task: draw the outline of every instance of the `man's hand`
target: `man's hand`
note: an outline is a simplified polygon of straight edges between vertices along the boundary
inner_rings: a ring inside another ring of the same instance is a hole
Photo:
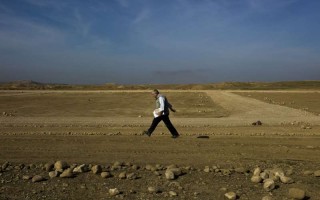
[[[162,116],[163,112],[164,111],[161,111],[157,113],[158,116]]]
[[[169,109],[173,112],[176,112],[176,110],[172,108]]]

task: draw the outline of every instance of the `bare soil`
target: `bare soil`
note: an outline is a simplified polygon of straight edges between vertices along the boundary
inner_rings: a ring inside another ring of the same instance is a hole
[[[314,171],[320,170],[320,118],[317,114],[304,110],[291,108],[284,105],[271,104],[252,98],[255,94],[265,96],[272,94],[251,91],[250,96],[240,96],[230,91],[162,91],[179,112],[170,114],[171,120],[181,135],[179,139],[172,139],[167,129],[161,123],[150,138],[140,134],[150,125],[152,118],[151,112],[154,108],[154,101],[147,91],[123,91],[119,92],[97,91],[1,91],[0,95],[0,111],[8,114],[0,117],[0,163],[11,162],[10,166],[0,173],[0,199],[164,199],[169,198],[169,191],[176,191],[178,195],[172,199],[223,199],[225,191],[234,191],[237,195],[237,199],[259,199],[270,194],[276,199],[288,199],[288,189],[294,187],[302,189],[307,193],[306,199],[320,199],[320,178],[313,175],[303,175],[306,170]],[[81,174],[72,179],[49,178],[47,173],[40,168],[45,163],[57,160],[64,160],[71,164],[100,164],[114,175],[112,178],[104,179],[90,172]],[[261,183],[254,183],[250,181],[253,169],[258,166],[263,169],[279,167],[285,171],[291,170],[290,176],[295,182],[291,184],[276,183],[276,188],[270,192],[264,190]],[[159,175],[145,169],[146,164],[166,166],[172,164],[178,165],[186,173],[172,181],[165,180],[164,169],[158,171]],[[307,100],[314,96],[314,91],[298,91],[291,93],[301,107],[311,107]],[[140,177],[135,180],[121,180],[117,177],[121,171],[134,172]],[[22,175],[35,175],[42,174],[48,180],[37,183],[22,179]],[[117,170],[110,170],[110,166],[116,161],[130,163]],[[109,188],[118,188],[122,193],[112,198],[108,193]],[[216,167],[221,171],[204,173],[205,166]],[[158,187],[161,192],[150,194],[147,189],[149,186]],[[252,126],[251,123],[258,120],[262,121],[262,126]],[[234,170],[239,167],[247,169],[245,173],[239,173]],[[132,163],[141,167],[136,170],[131,169]],[[231,174],[223,174],[224,169],[230,170]],[[204,135],[209,138],[197,138]]]

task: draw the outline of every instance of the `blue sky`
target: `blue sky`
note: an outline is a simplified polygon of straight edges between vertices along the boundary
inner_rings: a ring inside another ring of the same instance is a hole
[[[0,0],[0,82],[19,80],[30,80],[55,83],[96,84],[110,83],[129,84],[164,83],[201,83],[231,81],[276,81],[299,80],[320,80],[320,1],[316,0],[90,0]]]

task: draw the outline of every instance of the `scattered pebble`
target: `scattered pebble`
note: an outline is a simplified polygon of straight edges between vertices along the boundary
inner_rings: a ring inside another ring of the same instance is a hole
[[[231,200],[235,200],[237,197],[236,193],[232,192],[226,192],[228,193],[224,193],[226,194],[224,195],[226,199]]]
[[[102,172],[102,167],[99,165],[94,165],[91,169],[94,174],[98,174]]]
[[[265,179],[267,180],[264,180],[263,188],[267,191],[271,191],[275,188],[275,184],[274,180],[270,179]]]
[[[298,200],[300,200],[304,199],[306,194],[304,190],[297,188],[290,188],[289,190],[288,197],[291,198]]]
[[[111,173],[109,172],[102,172],[101,175],[102,178],[108,178],[112,177]]]
[[[66,163],[68,162],[62,161],[57,161],[56,163],[55,161],[54,168],[57,170],[63,170],[69,167],[70,166]]]
[[[32,178],[32,182],[36,183],[34,182],[40,182],[46,180],[45,178],[39,175],[36,175]]]
[[[121,193],[120,192],[117,188],[112,188],[114,189],[109,189],[109,192],[110,196],[115,196]]]

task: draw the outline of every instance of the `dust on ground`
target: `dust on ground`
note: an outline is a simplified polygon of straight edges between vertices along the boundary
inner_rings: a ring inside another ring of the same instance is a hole
[[[305,175],[306,170],[314,172],[320,169],[320,120],[318,115],[304,110],[295,109],[282,105],[272,104],[251,98],[238,95],[228,91],[163,91],[179,112],[170,114],[173,123],[182,136],[173,140],[162,123],[150,138],[141,135],[142,130],[147,129],[151,122],[154,103],[147,91],[124,91],[120,92],[98,91],[34,91],[12,92],[2,91],[0,95],[1,111],[8,114],[0,117],[0,163],[11,162],[10,166],[0,174],[0,197],[4,199],[86,199],[90,198],[103,199],[121,198],[126,199],[165,199],[170,197],[169,191],[174,191],[179,195],[171,197],[178,199],[215,199],[224,198],[224,193],[231,191],[235,192],[238,199],[258,199],[270,195],[277,199],[289,199],[287,191],[291,188],[299,188],[306,191],[308,199],[319,199],[320,178],[313,175]],[[71,179],[49,178],[48,173],[42,170],[43,164],[63,159],[70,164],[101,164],[104,170],[109,171],[113,174],[113,178],[105,179],[91,172],[80,174]],[[254,169],[258,166],[264,169],[280,168],[286,171],[291,170],[290,176],[295,182],[290,184],[276,183],[276,188],[271,191],[263,190],[263,183],[252,183],[250,179]],[[175,164],[186,173],[171,181],[165,178],[165,165]],[[48,180],[33,184],[30,180],[23,180],[22,176],[42,174]],[[119,179],[118,175],[123,171],[136,173],[140,178],[133,180]],[[164,166],[157,174],[144,168],[147,164]],[[110,188],[117,188],[122,192],[114,198],[107,193]],[[125,163],[120,169],[111,170],[110,166],[117,161]],[[158,194],[147,191],[150,186],[159,188]],[[234,170],[241,167],[246,169],[242,174]],[[261,126],[250,125],[257,120],[262,122]],[[303,91],[306,101],[311,93]],[[132,164],[139,165],[140,169],[131,169]],[[224,170],[229,170],[230,174],[223,174]],[[209,172],[204,171],[206,166],[210,168]],[[196,138],[202,135],[210,138]],[[179,101],[186,96],[186,101]]]

